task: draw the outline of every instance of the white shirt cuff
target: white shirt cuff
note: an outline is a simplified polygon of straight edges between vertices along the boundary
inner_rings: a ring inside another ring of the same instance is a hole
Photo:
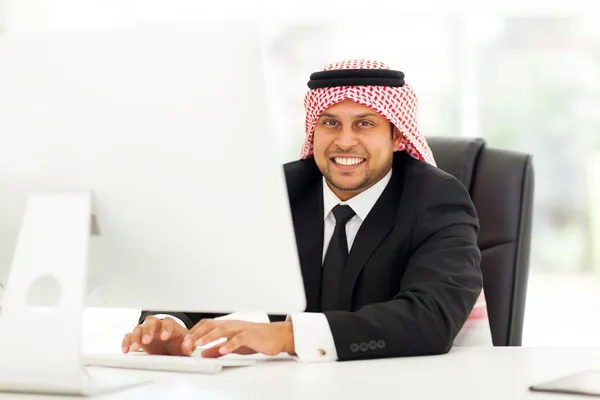
[[[287,317],[292,320],[295,352],[301,362],[316,362],[337,361],[338,358],[334,340],[328,321],[324,314],[320,313],[297,313]]]

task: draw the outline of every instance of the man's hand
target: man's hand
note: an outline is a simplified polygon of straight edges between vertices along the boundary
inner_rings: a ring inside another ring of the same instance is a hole
[[[216,358],[230,353],[243,354],[249,354],[260,353],[273,356],[283,352],[294,353],[294,343],[292,322],[262,323],[257,323],[234,320],[224,320],[204,319],[191,329],[183,344],[187,348],[205,345],[224,337],[228,341],[221,346],[217,345],[202,351],[202,357],[209,358]]]
[[[184,340],[189,331],[173,319],[168,317],[162,320],[152,316],[147,316],[142,324],[137,326],[132,332],[125,335],[122,344],[122,348],[123,352],[144,350],[147,354],[162,355],[174,355],[179,356],[183,355],[188,356],[195,350],[195,346],[183,344]]]

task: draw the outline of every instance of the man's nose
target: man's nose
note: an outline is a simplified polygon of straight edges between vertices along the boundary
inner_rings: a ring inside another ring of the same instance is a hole
[[[335,144],[343,150],[351,148],[357,145],[358,141],[356,135],[353,131],[351,127],[343,127],[340,131],[336,140]]]

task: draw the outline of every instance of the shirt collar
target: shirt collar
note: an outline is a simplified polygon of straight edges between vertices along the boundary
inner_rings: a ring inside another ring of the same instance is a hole
[[[327,219],[333,208],[339,204],[345,204],[351,207],[359,218],[364,221],[371,210],[381,195],[391,178],[392,171],[391,169],[383,178],[370,188],[362,192],[345,202],[341,201],[333,192],[329,187],[324,177],[323,178],[323,190],[324,212],[324,219]]]

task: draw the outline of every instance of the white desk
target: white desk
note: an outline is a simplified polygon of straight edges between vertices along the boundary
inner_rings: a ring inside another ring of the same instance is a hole
[[[216,375],[205,375],[166,373],[98,368],[89,368],[92,376],[108,378],[125,374],[132,376],[154,377],[155,383],[96,398],[101,399],[216,399],[220,400],[247,399],[284,399],[288,400],[301,399],[437,399],[486,400],[493,399],[512,400],[525,398],[538,399],[583,399],[579,396],[556,395],[528,392],[529,385],[585,369],[600,369],[600,348],[455,348],[449,354],[440,356],[329,363],[303,364],[291,359],[284,358],[261,361],[258,366],[230,369]],[[0,394],[0,399],[32,398],[26,395]]]

